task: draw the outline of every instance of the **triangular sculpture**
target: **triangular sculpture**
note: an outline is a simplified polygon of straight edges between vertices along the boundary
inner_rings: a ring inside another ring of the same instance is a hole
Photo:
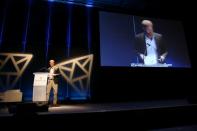
[[[32,54],[28,54],[10,53],[0,53],[0,86],[1,90],[6,90],[14,88],[17,82],[21,76],[24,72],[31,60],[33,56]],[[6,68],[14,68],[14,70],[10,71],[4,70]],[[10,66],[10,62],[11,60],[11,64]],[[13,67],[8,67],[11,66]]]
[[[82,94],[80,93],[84,90],[88,90],[90,85],[90,80],[92,68],[93,60],[93,54],[81,57],[80,57],[63,62],[58,64],[57,66],[59,67],[60,73],[63,77],[71,86],[77,93]],[[79,76],[77,76],[73,73],[76,73],[80,68],[81,72]]]

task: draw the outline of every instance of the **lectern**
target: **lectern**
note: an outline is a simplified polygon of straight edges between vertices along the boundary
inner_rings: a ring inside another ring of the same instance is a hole
[[[48,74],[50,73],[37,72],[32,74],[34,74],[33,92],[33,102],[43,102],[47,101],[46,94],[46,90],[47,86]]]

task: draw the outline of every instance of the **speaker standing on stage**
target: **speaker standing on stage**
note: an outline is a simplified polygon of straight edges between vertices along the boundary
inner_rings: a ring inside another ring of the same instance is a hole
[[[58,95],[58,76],[59,70],[58,66],[55,65],[55,60],[50,60],[49,63],[50,67],[48,69],[49,74],[48,77],[47,92],[47,99],[49,102],[50,92],[52,88],[53,90],[53,105],[57,105]]]

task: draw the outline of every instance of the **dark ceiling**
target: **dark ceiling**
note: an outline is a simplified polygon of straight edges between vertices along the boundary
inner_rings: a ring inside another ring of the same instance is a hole
[[[188,1],[188,2],[181,0],[48,0],[48,1],[65,2],[73,2],[77,4],[84,4],[91,3],[95,6],[101,7],[104,6],[110,6],[124,8],[128,9],[132,7],[145,7],[160,8],[164,8],[165,6],[166,10],[167,10],[172,7],[174,7],[174,9],[178,8],[182,8],[187,6],[187,8],[189,4],[191,6],[196,2]]]
[[[144,0],[49,0],[49,1],[64,2],[62,3],[66,2],[65,3],[69,2],[73,2],[73,3],[82,5],[91,4],[97,7],[106,7],[106,6],[122,8],[128,8],[137,6],[140,7],[138,6],[142,6],[144,5],[144,1],[143,3]]]
[[[194,1],[186,1],[188,2],[181,0],[49,0],[52,1],[61,2],[65,3],[71,1],[76,4],[83,5],[89,4],[93,4],[93,6],[101,8],[114,9],[129,10],[138,11],[157,14],[171,15],[176,16],[183,17],[189,15],[185,12],[194,12],[195,6],[196,5]]]

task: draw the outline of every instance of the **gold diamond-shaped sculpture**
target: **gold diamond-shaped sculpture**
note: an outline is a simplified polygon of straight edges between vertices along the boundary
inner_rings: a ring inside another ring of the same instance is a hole
[[[59,67],[60,73],[63,77],[71,86],[74,90],[80,94],[82,91],[88,89],[90,85],[90,80],[92,68],[93,60],[93,54],[77,58],[67,61],[60,63],[57,66]],[[76,76],[74,75],[77,70],[81,70],[82,73],[80,75]]]
[[[28,54],[12,53],[0,53],[0,88],[2,88],[6,90],[10,89],[14,87],[21,76],[27,67],[31,60],[33,56],[32,54]],[[4,68],[12,68],[15,70],[4,70]],[[4,82],[3,80],[4,78]],[[11,79],[12,78],[14,79]]]

